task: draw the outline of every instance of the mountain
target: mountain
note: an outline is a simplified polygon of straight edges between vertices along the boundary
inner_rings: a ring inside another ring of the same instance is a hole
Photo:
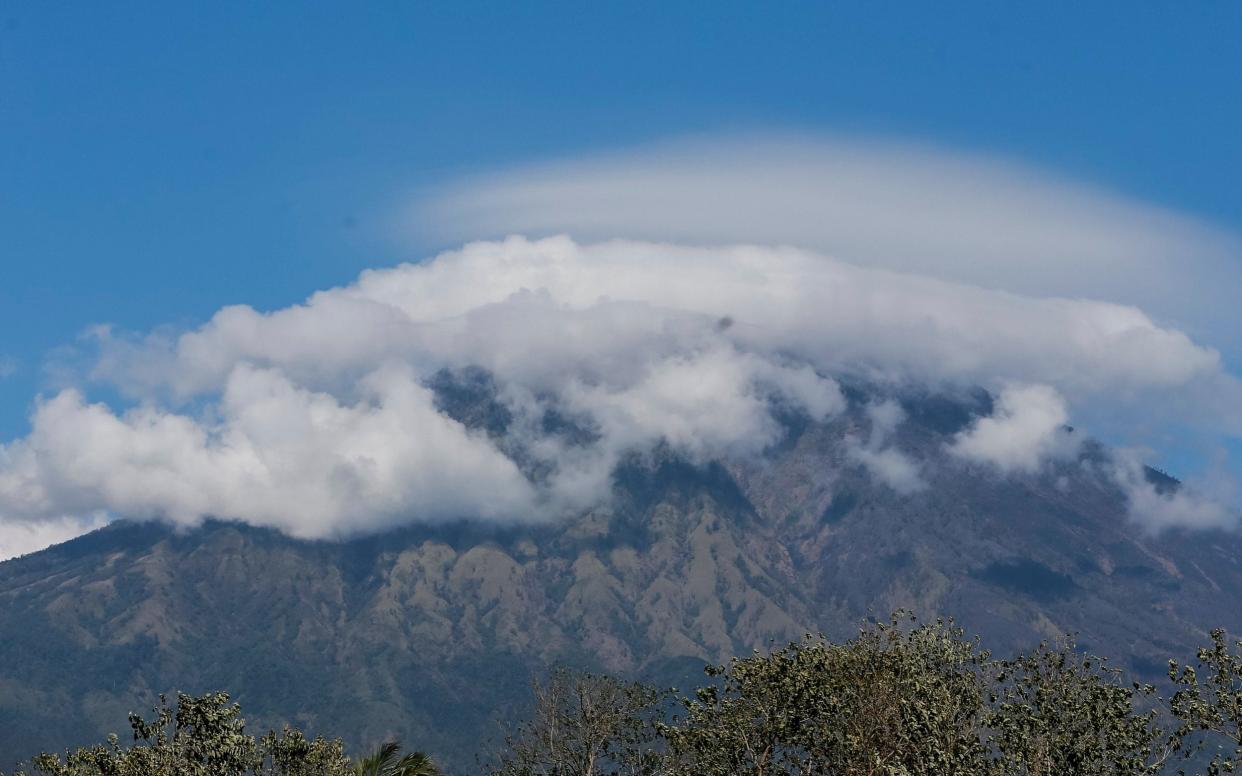
[[[992,409],[987,393],[890,392],[861,383],[846,389],[850,409],[825,424],[784,416],[784,438],[760,459],[691,464],[664,447],[629,459],[616,470],[612,503],[573,520],[530,525],[451,524],[418,526],[345,542],[302,542],[273,531],[220,521],[181,533],[160,524],[121,522],[61,545],[0,565],[0,764],[38,751],[99,740],[164,691],[229,689],[241,701],[255,727],[291,722],[367,744],[394,734],[462,768],[498,729],[495,720],[520,712],[530,680],[558,661],[688,686],[704,664],[817,630],[847,636],[863,618],[906,606],[926,618],[949,614],[1001,651],[1073,632],[1085,648],[1119,657],[1140,673],[1159,674],[1168,656],[1188,657],[1209,626],[1242,627],[1242,541],[1222,532],[1147,534],[1127,518],[1125,496],[1100,465],[1109,455],[1098,443],[1082,443],[1078,460],[1051,464],[1035,475],[1010,475],[945,454],[952,436]],[[850,450],[876,423],[869,411],[882,397],[900,402],[906,416],[888,443],[919,465],[926,487],[903,495],[870,475]],[[485,374],[443,374],[434,385],[444,410],[468,425],[499,436],[508,420]],[[1148,472],[1161,488],[1177,488],[1176,481]],[[568,419],[550,419],[579,434]]]

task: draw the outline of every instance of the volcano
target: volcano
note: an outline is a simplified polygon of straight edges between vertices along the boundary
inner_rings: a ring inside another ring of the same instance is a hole
[[[287,722],[366,745],[394,735],[460,768],[500,730],[497,722],[521,713],[530,681],[555,664],[571,664],[684,687],[700,680],[703,665],[819,631],[842,638],[867,619],[907,608],[923,618],[952,617],[998,652],[1073,633],[1082,648],[1111,656],[1140,675],[1162,674],[1168,657],[1188,658],[1209,627],[1242,627],[1242,540],[1227,532],[1174,530],[1155,535],[1130,518],[1126,493],[1108,473],[1112,453],[1091,439],[1078,443],[1076,455],[1028,473],[1009,473],[947,453],[954,436],[994,410],[986,392],[889,391],[863,382],[842,383],[849,408],[823,423],[785,412],[782,439],[759,457],[691,462],[664,445],[627,457],[615,471],[609,502],[573,518],[510,524],[447,521],[340,541],[301,541],[271,530],[216,520],[190,530],[123,520],[71,541],[0,565],[0,763],[95,741],[123,729],[126,712],[146,708],[159,692],[228,690],[243,704],[253,730]],[[507,418],[485,373],[443,373],[433,383],[443,411],[478,432],[502,437]],[[875,407],[884,401],[900,406],[903,418],[884,443],[919,468],[920,487],[901,490],[876,477],[856,452],[876,431]],[[1151,486],[1165,494],[1181,487],[1172,477],[1147,469]]]

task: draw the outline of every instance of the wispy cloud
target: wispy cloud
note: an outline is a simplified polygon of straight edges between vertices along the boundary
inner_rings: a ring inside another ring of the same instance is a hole
[[[1242,339],[1242,311],[1233,296],[1242,285],[1242,244],[1238,237],[1182,214],[998,158],[956,152],[916,143],[768,133],[726,137],[691,138],[624,151],[541,163],[476,177],[418,202],[404,214],[406,227],[454,241],[494,237],[567,233],[584,240],[623,238],[702,244],[750,243],[799,246],[858,264],[916,273],[1029,295],[1100,299],[1132,304],[1197,335],[1215,332],[1223,344]]]
[[[919,464],[889,442],[892,435],[905,419],[905,413],[897,402],[889,400],[871,405],[866,409],[870,427],[867,439],[851,439],[847,441],[846,453],[849,458],[865,467],[871,475],[900,494],[907,495],[923,490],[927,486],[921,474]]]

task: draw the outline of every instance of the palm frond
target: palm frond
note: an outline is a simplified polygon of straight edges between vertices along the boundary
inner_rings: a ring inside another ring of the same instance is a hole
[[[441,776],[441,772],[428,755],[420,751],[415,751],[402,758],[393,776]]]
[[[353,776],[441,776],[441,773],[428,754],[417,750],[397,759],[401,747],[399,741],[390,741],[383,744],[379,750],[354,764],[352,770]]]

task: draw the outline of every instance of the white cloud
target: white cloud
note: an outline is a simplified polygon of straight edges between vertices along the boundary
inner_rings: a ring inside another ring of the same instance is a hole
[[[907,455],[889,443],[891,436],[905,419],[905,413],[897,402],[889,400],[867,406],[867,414],[871,425],[867,438],[864,442],[857,439],[848,440],[846,451],[849,457],[866,468],[871,475],[900,494],[907,495],[923,490],[927,486],[921,475],[920,466]]]
[[[17,360],[11,357],[0,355],[0,379],[4,379],[12,376],[18,372],[19,368],[19,364]]]
[[[960,433],[949,448],[952,453],[966,459],[994,465],[1004,472],[1035,472],[1049,459],[1073,457],[1078,447],[1078,437],[1067,430],[1068,412],[1064,399],[1051,387],[1044,385],[1011,385],[1002,391],[991,416],[978,419],[970,428]]]
[[[769,411],[765,396],[756,390],[757,377],[767,365],[755,358],[721,350],[685,358],[675,357],[652,366],[638,383],[616,391],[605,386],[573,385],[567,393],[567,403],[573,410],[594,416],[605,438],[626,449],[648,446],[663,438],[696,461],[704,462],[714,455],[732,455],[758,452],[778,440],[779,430]]]
[[[318,537],[378,529],[404,522],[459,517],[514,519],[532,516],[533,492],[515,465],[486,441],[434,410],[430,391],[418,384],[404,366],[381,367],[358,382],[359,401],[347,406],[331,396],[298,388],[281,374],[240,364],[232,371],[217,408],[220,418],[209,422],[143,405],[120,416],[101,404],[86,404],[78,393],[69,390],[38,406],[29,436],[0,450],[0,513],[32,519],[99,510],[140,518],[158,517],[190,525],[212,516],[277,527],[297,536]]]
[[[1112,474],[1127,499],[1129,517],[1152,534],[1171,528],[1236,530],[1242,522],[1242,515],[1236,507],[1236,490],[1231,476],[1216,474],[1214,482],[1196,483],[1183,483],[1176,487],[1159,488],[1148,477],[1139,455],[1135,451],[1123,450],[1115,453]]]
[[[0,447],[0,531],[70,531],[72,515],[127,515],[193,523],[210,515],[273,526],[300,536],[336,536],[414,521],[466,516],[489,520],[537,519],[589,507],[606,497],[611,472],[620,457],[664,441],[692,460],[755,455],[778,439],[777,404],[823,419],[844,407],[832,374],[850,372],[885,381],[1003,387],[996,410],[955,439],[952,453],[1012,472],[1030,472],[1074,449],[1063,427],[1071,413],[1107,419],[1115,438],[1142,423],[1190,423],[1219,436],[1242,437],[1242,387],[1217,351],[1185,333],[1208,331],[1242,343],[1242,312],[1229,296],[1242,282],[1237,240],[1185,217],[1004,163],[908,146],[766,137],[679,146],[540,167],[468,182],[420,207],[418,228],[454,239],[521,231],[639,239],[580,242],[565,236],[474,242],[421,263],[365,272],[351,285],[319,292],[301,304],[270,312],[232,305],[193,330],[132,335],[98,328],[89,378],[119,390],[132,404],[128,410],[88,402],[89,381],[40,402],[29,435]],[[439,412],[425,381],[438,370],[480,365],[494,375],[512,423],[501,441],[470,430]],[[850,442],[849,457],[901,494],[924,488],[920,466],[892,441],[903,417],[896,404],[871,407],[869,435]],[[542,421],[552,409],[573,416],[591,435],[584,443],[549,432]],[[1160,503],[1169,524],[1213,524],[1206,508]],[[1147,494],[1135,486],[1130,500],[1145,514]]]
[[[646,451],[662,440],[691,461],[702,464],[723,456],[733,458],[757,455],[780,439],[781,429],[771,414],[770,402],[778,399],[804,411],[817,422],[843,409],[845,403],[835,382],[817,375],[806,366],[790,367],[729,349],[717,349],[687,356],[675,356],[650,365],[640,380],[624,389],[574,382],[562,393],[565,404],[572,412],[594,419],[601,436],[599,444],[584,453],[556,447],[549,459],[560,463],[560,475],[554,482],[553,494],[580,508],[600,499],[617,462],[626,452]]]
[[[1013,471],[1034,470],[1045,457],[1063,452],[1067,401],[1089,408],[1093,402],[1148,412],[1149,398],[1199,392],[1239,395],[1217,354],[1133,308],[1097,301],[1030,297],[851,264],[796,249],[747,246],[713,248],[619,241],[587,245],[559,237],[471,244],[425,262],[366,272],[351,286],[319,292],[303,304],[268,313],[228,306],[196,330],[134,338],[99,329],[93,375],[133,397],[137,405],[121,414],[70,389],[39,404],[30,435],[0,449],[0,516],[24,521],[98,512],[190,523],[212,516],[274,526],[299,536],[330,536],[377,530],[396,523],[467,516],[491,520],[536,519],[590,506],[606,498],[612,469],[621,456],[663,440],[691,459],[755,455],[780,437],[771,409],[779,403],[821,420],[844,407],[832,374],[843,370],[891,379],[990,385],[1037,383],[1003,392],[995,416],[982,420],[954,444],[954,452]],[[499,443],[442,415],[423,382],[438,370],[474,365],[494,373],[513,423]],[[852,458],[900,493],[916,492],[923,484],[918,466],[889,441],[902,418],[895,404],[872,407],[870,437],[853,445]],[[550,408],[579,419],[595,435],[590,443],[572,442],[545,430],[541,419]],[[1211,420],[1222,428],[1242,429],[1237,407]]]
[[[898,449],[888,448],[878,450],[862,447],[850,449],[851,456],[866,467],[869,472],[881,482],[901,494],[908,495],[924,489],[927,485],[922,478],[919,466]]]
[[[749,351],[792,353],[825,370],[865,366],[894,376],[985,382],[1007,379],[1050,383],[1074,395],[1183,387],[1194,382],[1230,383],[1214,350],[1197,345],[1179,331],[1159,326],[1137,308],[1092,301],[1025,297],[911,275],[864,268],[800,250],[743,246],[704,248],[618,241],[585,246],[563,237],[534,241],[519,238],[470,245],[425,263],[367,272],[352,286],[318,293],[304,304],[264,315],[245,307],[225,308],[203,327],[175,338],[128,342],[103,334],[103,356],[95,373],[140,394],[163,391],[182,398],[218,391],[235,363],[242,361],[277,368],[298,382],[338,390],[342,381],[385,359],[398,359],[421,368],[474,362],[509,377],[551,388],[580,373],[608,382],[624,378],[635,363],[723,340]],[[736,323],[719,332],[717,322],[726,317]]]
[[[455,242],[511,234],[546,235],[566,233],[591,241],[619,238],[702,244],[746,243],[796,245],[863,265],[921,274],[1033,296],[1106,299],[1140,307],[1197,335],[1216,331],[1223,345],[1242,340],[1242,312],[1233,296],[1242,284],[1242,246],[1237,237],[1172,211],[1038,171],[1007,160],[904,142],[767,133],[718,138],[692,138],[613,153],[535,164],[469,179],[420,201],[402,216],[405,228]]]
[[[64,542],[88,532],[104,526],[108,522],[105,515],[96,514],[83,517],[62,517],[33,521],[11,521],[0,519],[0,561],[6,560],[41,550],[53,545]]]

